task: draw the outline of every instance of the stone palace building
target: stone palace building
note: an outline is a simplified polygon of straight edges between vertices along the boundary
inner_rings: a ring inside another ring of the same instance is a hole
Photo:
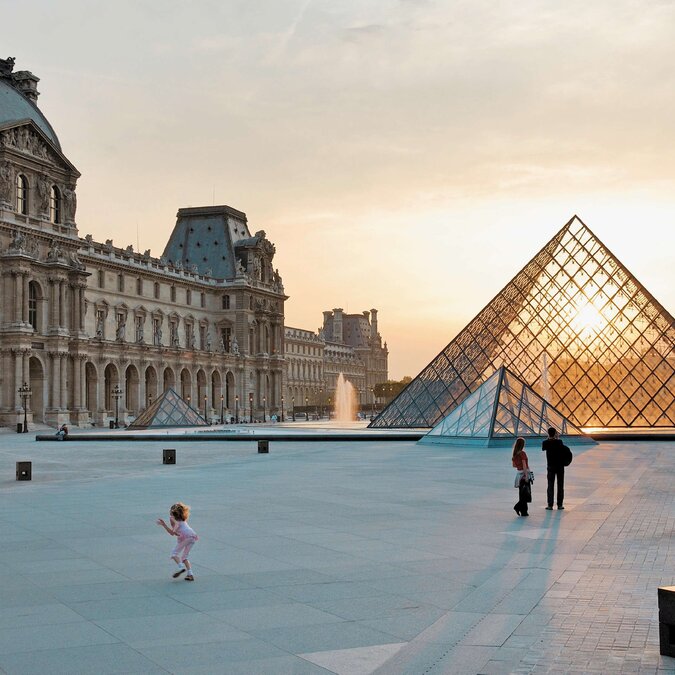
[[[283,343],[293,329],[284,329],[284,304],[287,299],[280,274],[273,266],[275,248],[262,230],[251,234],[245,213],[227,206],[178,209],[176,224],[161,258],[134,249],[79,236],[76,219],[78,171],[62,150],[57,134],[37,106],[39,79],[27,71],[14,72],[14,59],[0,60],[0,270],[3,295],[0,304],[0,425],[13,426],[23,412],[22,387],[31,389],[26,405],[29,419],[49,424],[106,425],[118,416],[121,424],[133,419],[169,386],[210,420],[259,418],[279,411],[283,394],[307,396],[308,372],[286,383],[288,350]],[[326,361],[318,368],[319,389],[330,386],[337,367],[348,365],[347,351],[362,363],[350,375],[362,395],[379,376],[368,372],[366,348],[351,343],[351,333],[342,335],[333,327],[327,340],[323,334],[316,344]],[[380,357],[386,380],[386,345]]]

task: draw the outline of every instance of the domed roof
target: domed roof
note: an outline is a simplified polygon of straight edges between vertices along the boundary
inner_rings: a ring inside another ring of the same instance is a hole
[[[0,79],[0,126],[13,122],[17,122],[29,119],[33,121],[55,145],[60,150],[60,144],[58,138],[52,127],[40,110],[20,92],[12,86],[5,79]]]

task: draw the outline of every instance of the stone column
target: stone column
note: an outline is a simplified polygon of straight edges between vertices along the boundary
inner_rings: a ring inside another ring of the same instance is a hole
[[[24,324],[28,324],[28,304],[29,292],[28,288],[29,284],[28,273],[23,273],[22,278],[22,294],[21,313],[22,319],[21,319]]]
[[[18,390],[23,383],[22,371],[23,365],[21,350],[17,349],[12,350],[12,355],[14,359],[14,387],[15,407],[17,411],[20,410],[22,405]]]
[[[60,407],[64,409],[68,409],[68,390],[67,386],[68,376],[68,353],[60,353],[60,376],[61,374],[60,383]]]
[[[80,399],[81,407],[84,411],[87,409],[86,400],[86,359],[87,357],[83,355],[79,355],[80,365]]]
[[[82,361],[81,356],[77,355],[73,357],[73,380],[72,384],[73,390],[73,409],[78,410],[82,408],[82,396],[81,377]]]
[[[51,403],[52,408],[56,409],[60,408],[61,375],[61,366],[60,355],[57,351],[51,354],[52,358]]]
[[[14,323],[17,324],[21,321],[20,308],[21,310],[21,302],[20,295],[23,287],[21,286],[18,272],[12,272],[12,285],[13,287],[11,296],[13,300],[13,313]]]
[[[84,333],[85,327],[85,314],[86,310],[85,301],[85,286],[80,285],[78,289],[79,315],[79,330]]]
[[[58,294],[59,298],[58,303],[58,327],[61,328],[64,326],[65,312],[65,283],[63,280],[59,280],[58,285]]]

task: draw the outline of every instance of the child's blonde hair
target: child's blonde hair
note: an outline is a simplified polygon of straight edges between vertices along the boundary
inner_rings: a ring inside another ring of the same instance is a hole
[[[178,502],[170,507],[170,515],[176,519],[182,521],[187,521],[189,517],[190,507],[180,502]]]

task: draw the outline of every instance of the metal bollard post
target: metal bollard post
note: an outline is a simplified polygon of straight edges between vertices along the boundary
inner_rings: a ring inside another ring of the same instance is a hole
[[[675,586],[668,587],[658,587],[659,622],[660,654],[666,656],[675,657]]]
[[[258,440],[258,454],[269,454],[269,441],[267,440]]]
[[[163,464],[176,464],[176,449],[163,449]]]
[[[16,461],[16,481],[30,481],[32,478],[32,462],[28,461]]]

